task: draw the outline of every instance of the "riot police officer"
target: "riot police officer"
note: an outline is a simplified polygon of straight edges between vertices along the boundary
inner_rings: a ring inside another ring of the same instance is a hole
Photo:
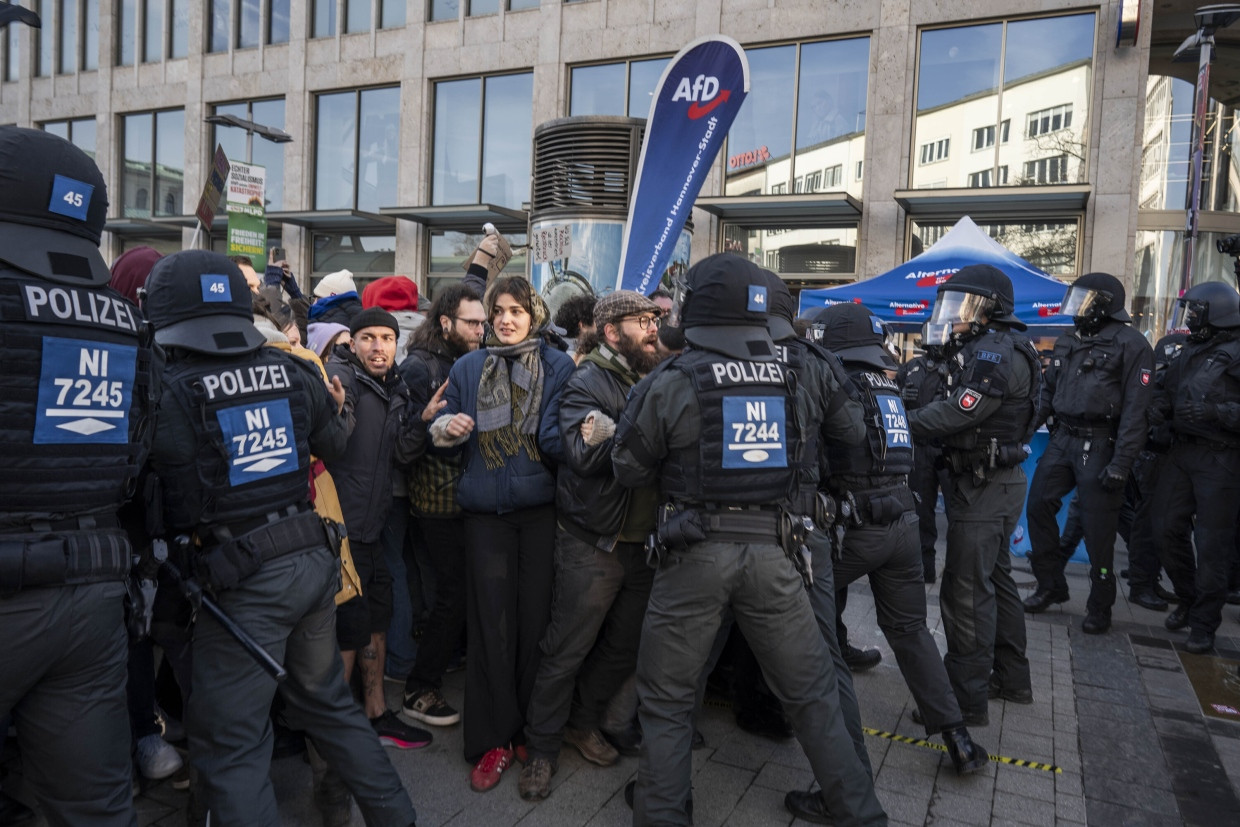
[[[0,402],[5,447],[0,453],[0,648],[0,720],[13,713],[28,780],[48,820],[55,825],[133,825],[129,728],[125,694],[127,645],[123,601],[133,551],[117,517],[118,508],[134,493],[138,472],[150,446],[149,423],[159,385],[157,361],[138,309],[106,286],[110,275],[98,249],[108,204],[105,182],[92,160],[69,142],[41,131],[0,126],[0,373],[5,390]]]
[[[262,346],[266,339],[252,324],[250,291],[238,266],[219,254],[191,249],[160,259],[148,279],[145,307],[157,340],[169,353],[164,389],[150,462],[162,485],[162,518],[168,535],[188,535],[179,563],[190,570],[238,625],[250,632],[289,673],[281,685],[263,671],[211,615],[199,615],[193,643],[192,685],[186,722],[192,764],[201,778],[213,825],[276,825],[279,819],[268,771],[272,734],[268,713],[277,687],[285,700],[285,717],[291,727],[307,732],[320,754],[341,775],[370,825],[410,825],[416,816],[401,782],[346,684],[334,634],[335,594],[339,586],[338,535],[316,515],[307,498],[310,454],[329,461],[345,451],[348,419],[342,412],[344,393],[337,380],[330,392],[315,367],[290,353]]]
[[[617,431],[612,461],[618,480],[633,487],[660,482],[666,499],[659,511],[655,554],[661,554],[644,623],[637,672],[644,747],[638,772],[634,824],[689,824],[692,716],[696,682],[727,606],[756,654],[773,691],[780,698],[822,788],[825,806],[836,819],[856,824],[886,823],[871,780],[854,751],[831,684],[834,668],[828,648],[817,628],[804,584],[790,555],[798,555],[807,516],[797,502],[803,467],[818,460],[806,455],[804,434],[819,427],[829,403],[825,382],[796,374],[779,363],[766,325],[768,290],[757,265],[730,254],[716,254],[696,264],[687,275],[688,295],[679,314],[689,346],[679,357],[664,363],[634,388]]]
[[[1190,333],[1178,356],[1170,362],[1150,413],[1153,422],[1171,422],[1173,441],[1161,471],[1156,498],[1161,507],[1154,515],[1155,532],[1162,544],[1163,562],[1182,601],[1176,612],[1187,606],[1187,621],[1190,631],[1184,648],[1193,654],[1211,651],[1229,586],[1229,574],[1240,510],[1240,293],[1219,281],[1192,286],[1178,301],[1172,327],[1186,327]],[[1193,545],[1188,542],[1190,527],[1198,554],[1194,566]],[[1175,628],[1169,616],[1168,628]]]
[[[963,267],[940,286],[926,332],[929,344],[953,343],[961,348],[958,377],[950,396],[908,413],[913,434],[940,438],[951,479],[946,561],[941,582],[940,603],[948,650],[944,660],[966,724],[987,725],[989,696],[1021,703],[1032,703],[1032,695],[1022,605],[1011,574],[1010,543],[1024,500],[1027,480],[1021,467],[1039,404],[1041,381],[1040,359],[1029,340],[1015,331],[1027,329],[1014,315],[1014,298],[1010,278],[993,266],[982,264]]]
[[[987,765],[987,751],[972,742],[936,645],[926,625],[926,602],[914,497],[907,483],[915,455],[907,416],[884,343],[885,331],[883,323],[861,304],[845,303],[823,308],[814,319],[824,325],[823,345],[840,357],[863,404],[866,433],[862,442],[828,445],[829,492],[850,504],[852,513],[846,523],[841,548],[834,562],[836,582],[841,588],[866,575],[873,593],[878,621],[917,704],[927,734],[941,733],[958,775],[975,772]]]
[[[1074,330],[1057,339],[1046,373],[1039,420],[1049,420],[1051,436],[1030,484],[1027,508],[1031,566],[1038,583],[1035,593],[1024,601],[1025,611],[1035,613],[1069,598],[1064,572],[1068,558],[1062,555],[1057,517],[1063,496],[1076,487],[1079,496],[1086,549],[1089,555],[1091,588],[1081,629],[1092,635],[1109,630],[1116,589],[1113,564],[1115,539],[1126,484],[1147,435],[1146,411],[1151,393],[1153,354],[1147,339],[1130,327],[1123,286],[1113,275],[1098,272],[1081,275],[1066,292],[1060,312],[1073,318]]]
[[[934,583],[936,579],[936,545],[938,538],[936,508],[940,490],[946,495],[949,489],[949,477],[939,463],[941,449],[936,440],[915,437],[913,441],[914,453],[913,467],[909,475],[909,485],[917,499],[917,511],[924,583]],[[927,344],[923,340],[922,347],[924,352],[898,367],[896,380],[901,389],[901,398],[908,410],[926,405],[945,395],[950,374],[948,361],[956,355],[951,347]]]

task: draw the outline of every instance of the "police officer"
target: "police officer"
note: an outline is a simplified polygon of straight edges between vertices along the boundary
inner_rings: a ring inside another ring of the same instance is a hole
[[[1014,298],[1010,279],[993,265],[966,265],[940,286],[927,330],[928,343],[961,347],[958,377],[950,396],[908,413],[914,435],[940,438],[951,477],[946,561],[941,582],[940,603],[948,650],[944,660],[966,724],[988,724],[988,696],[1028,704],[1032,697],[1023,613],[1011,571],[1009,544],[1025,498],[1026,482],[1021,464],[1038,408],[1041,383],[1040,358],[1027,338],[1013,331],[1027,329],[1014,315]]]
[[[863,576],[869,577],[879,624],[921,713],[919,717],[928,734],[941,733],[958,775],[975,772],[986,766],[988,752],[972,742],[936,645],[926,625],[926,601],[914,497],[907,480],[914,460],[913,444],[893,365],[883,346],[885,335],[883,323],[861,304],[845,303],[823,308],[814,319],[824,325],[823,345],[840,357],[863,404],[866,435],[860,442],[828,445],[829,490],[838,499],[848,502],[852,510],[834,566],[837,586],[844,587]]]
[[[1178,301],[1173,327],[1186,327],[1190,333],[1178,356],[1168,364],[1165,381],[1151,409],[1153,422],[1170,421],[1174,435],[1158,482],[1156,498],[1160,506],[1154,517],[1155,532],[1162,544],[1163,562],[1182,601],[1177,610],[1187,607],[1187,621],[1190,631],[1184,649],[1197,654],[1211,651],[1229,586],[1229,573],[1240,511],[1240,293],[1219,281],[1192,286]],[[1196,565],[1188,538],[1190,526],[1197,551]]]
[[[1030,484],[1027,508],[1031,566],[1038,583],[1035,593],[1024,601],[1025,612],[1037,613],[1069,598],[1064,571],[1068,558],[1062,552],[1057,517],[1063,496],[1076,487],[1085,542],[1090,561],[1091,589],[1081,630],[1094,635],[1109,630],[1116,589],[1113,561],[1116,532],[1128,477],[1145,442],[1154,358],[1147,339],[1130,327],[1123,285],[1111,274],[1098,272],[1081,275],[1066,292],[1060,312],[1073,318],[1074,330],[1058,337],[1045,376],[1045,387],[1038,419],[1050,421],[1051,437]]]
[[[339,381],[329,391],[314,366],[286,352],[262,346],[266,338],[252,325],[250,292],[238,266],[219,254],[191,249],[160,259],[149,277],[145,307],[157,340],[169,353],[164,389],[150,462],[162,485],[163,521],[169,535],[191,535],[181,560],[238,625],[250,632],[289,673],[281,685],[264,672],[212,616],[199,614],[193,644],[192,686],[187,717],[191,762],[202,780],[213,825],[276,825],[279,819],[268,773],[272,736],[268,713],[277,687],[285,700],[285,717],[291,728],[306,731],[325,760],[339,772],[370,825],[410,825],[416,815],[400,781],[346,684],[334,635],[335,595],[340,581],[333,525],[322,522],[307,500],[310,453],[328,461],[341,455],[348,440]]]
[[[29,782],[47,819],[54,825],[133,825],[129,726],[125,694],[127,647],[123,600],[133,550],[116,517],[119,507],[134,493],[138,472],[150,447],[149,426],[158,387],[158,370],[149,335],[136,308],[107,286],[110,274],[97,248],[109,205],[104,180],[91,159],[69,142],[41,131],[0,126],[0,380],[5,388],[0,404],[4,447],[0,454],[0,684],[0,720],[12,712]]]
[[[936,579],[936,544],[938,538],[936,508],[940,490],[946,494],[949,489],[949,479],[946,472],[939,464],[941,449],[936,440],[913,437],[914,455],[913,467],[909,475],[909,484],[917,499],[917,511],[924,583],[934,583]],[[901,389],[901,398],[908,410],[926,405],[945,395],[950,374],[948,362],[955,354],[949,346],[930,345],[922,342],[923,353],[898,367],[896,380]]]
[[[829,689],[834,669],[828,648],[817,628],[802,579],[789,555],[797,555],[804,530],[803,514],[793,513],[805,463],[817,462],[804,451],[806,431],[818,429],[829,402],[824,382],[793,373],[778,362],[766,327],[767,289],[757,265],[730,254],[716,254],[696,264],[687,275],[688,296],[680,314],[689,348],[635,386],[617,431],[612,461],[619,481],[632,487],[660,482],[667,501],[660,507],[657,532],[662,554],[643,627],[637,673],[644,747],[638,772],[634,824],[689,824],[692,716],[696,682],[728,606],[790,718],[821,787],[826,807],[837,820],[855,824],[887,823],[867,774],[851,745],[836,696]]]

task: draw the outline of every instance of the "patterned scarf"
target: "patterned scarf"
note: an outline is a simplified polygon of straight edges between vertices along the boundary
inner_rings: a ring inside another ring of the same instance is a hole
[[[619,375],[626,383],[630,387],[638,382],[642,378],[629,364],[627,359],[621,354],[612,349],[607,343],[600,341],[596,348],[585,357],[583,361],[591,361],[606,369],[610,369]]]
[[[532,460],[542,462],[537,442],[544,378],[540,349],[542,343],[541,330],[546,324],[549,314],[545,303],[535,293],[530,332],[526,339],[514,345],[503,345],[493,336],[487,341],[487,352],[479,382],[476,423],[481,453],[488,469],[494,470],[503,466],[506,458],[517,456],[523,447]]]

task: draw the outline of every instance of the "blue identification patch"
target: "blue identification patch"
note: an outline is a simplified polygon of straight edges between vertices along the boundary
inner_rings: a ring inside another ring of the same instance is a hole
[[[1000,363],[1002,358],[999,353],[983,350],[979,350],[975,352],[978,359],[996,364]]]
[[[881,416],[881,426],[885,436],[887,448],[908,448],[912,446],[907,416],[901,397],[885,394],[876,394],[876,399]]]
[[[60,175],[55,175],[51,197],[48,208],[49,212],[60,214],[81,221],[86,221],[93,192],[93,185]]]
[[[221,274],[202,274],[200,277],[203,302],[232,302],[230,282],[227,275]]]
[[[767,312],[767,287],[760,285],[748,285],[748,299],[747,310],[753,312]]]
[[[137,348],[133,346],[82,340],[47,337],[43,339],[37,410],[33,444],[121,444],[129,441],[129,413],[137,361]]]
[[[881,335],[885,335],[885,329],[882,320],[875,316],[870,317],[873,332]]]
[[[723,445],[722,468],[729,469],[787,468],[787,447],[785,439],[785,399],[781,397],[724,397],[723,402]]]
[[[229,482],[233,487],[298,470],[298,466],[290,408],[287,398],[237,406],[218,410],[217,416],[229,456]]]

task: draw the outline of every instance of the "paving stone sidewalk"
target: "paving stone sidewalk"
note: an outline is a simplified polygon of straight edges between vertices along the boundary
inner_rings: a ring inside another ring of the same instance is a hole
[[[1185,634],[1165,631],[1160,614],[1127,604],[1123,587],[1110,634],[1089,637],[1079,630],[1089,583],[1084,565],[1069,566],[1071,601],[1038,616],[1026,615],[1035,702],[1027,706],[992,700],[989,725],[972,731],[993,756],[1056,766],[1059,772],[994,761],[979,775],[957,778],[943,750],[867,735],[878,797],[895,825],[1167,825],[1220,827],[1240,817],[1240,723],[1204,717],[1184,666],[1217,668],[1235,707],[1240,710],[1240,678],[1224,658],[1204,662],[1179,650]],[[418,807],[420,826],[618,827],[632,822],[622,789],[636,774],[637,759],[625,758],[607,770],[587,763],[569,747],[562,753],[550,798],[536,805],[518,798],[516,766],[491,793],[471,792],[458,727],[435,730],[436,742],[421,751],[388,751]],[[776,743],[738,730],[727,710],[711,704],[701,722],[708,747],[693,753],[695,820],[697,827],[799,825],[781,806],[786,790],[809,787],[813,775],[796,741]],[[854,677],[865,727],[920,739],[923,730],[911,722],[912,701],[889,648],[877,629],[872,598],[864,582],[853,587],[846,617],[854,644],[879,647],[885,657],[875,669]],[[285,825],[320,825],[309,794],[310,771],[301,758],[274,761],[272,773]],[[161,783],[149,785],[137,799],[140,826],[181,827],[185,795]],[[1228,607],[1218,641],[1220,655],[1240,661],[1240,628],[1235,607]],[[4,755],[5,788],[25,798],[11,744]],[[935,586],[929,589],[929,622],[940,648],[944,648]],[[445,694],[451,704],[461,707],[463,675],[449,674]],[[1026,560],[1016,560],[1014,572],[1024,596],[1033,588]],[[399,707],[400,687],[388,685],[390,704]]]

